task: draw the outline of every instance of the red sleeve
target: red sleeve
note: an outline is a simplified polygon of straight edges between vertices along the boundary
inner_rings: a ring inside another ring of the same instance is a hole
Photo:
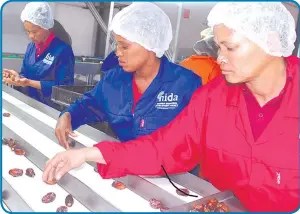
[[[104,178],[122,177],[128,174],[135,175],[160,175],[164,174],[161,165],[163,165],[167,172],[171,174],[190,171],[200,160],[200,149],[201,127],[206,101],[206,87],[200,87],[194,94],[188,106],[171,122],[167,126],[163,127],[149,135],[141,137],[125,143],[101,142],[95,145],[101,152],[107,164],[97,164],[100,175]]]

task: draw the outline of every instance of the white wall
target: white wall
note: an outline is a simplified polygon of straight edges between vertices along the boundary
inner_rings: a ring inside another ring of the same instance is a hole
[[[195,43],[200,39],[200,32],[208,27],[207,24],[207,17],[210,11],[216,3],[212,2],[184,2],[183,5],[183,9],[189,9],[190,11],[190,15],[189,19],[183,18],[182,16],[181,23],[179,36],[178,51],[177,59],[178,58],[182,55],[183,56],[188,56],[194,53],[192,48]]]
[[[172,26],[173,39],[170,45],[169,51],[170,50],[172,54],[174,50],[174,48],[173,50],[174,44],[174,39],[176,32],[177,21],[178,15],[178,9],[179,7],[177,3],[167,2],[155,2],[157,6],[158,6],[169,16]]]

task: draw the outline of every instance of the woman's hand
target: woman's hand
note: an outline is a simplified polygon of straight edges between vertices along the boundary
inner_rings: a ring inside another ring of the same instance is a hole
[[[11,84],[11,85],[24,87],[29,85],[29,79],[26,78],[19,75],[17,71],[7,69],[3,69],[3,82],[7,84]]]
[[[86,162],[86,150],[84,149],[80,149],[78,150],[70,150],[56,154],[53,158],[49,160],[46,164],[43,175],[43,181],[51,181],[54,179],[58,180],[68,172],[72,169],[75,168],[79,167]]]
[[[71,116],[69,112],[66,112],[58,119],[55,130],[55,134],[59,142],[64,148],[69,149],[69,144],[68,142],[69,136],[75,137],[77,136],[72,130],[71,120]]]
[[[74,150],[70,150],[58,153],[51,159],[46,163],[43,174],[43,181],[53,181],[53,178],[54,179],[58,180],[68,172],[73,169],[79,167],[87,161],[97,162],[102,164],[106,164],[106,162],[103,157],[102,154],[98,148],[94,147],[88,147],[90,148],[85,148]]]

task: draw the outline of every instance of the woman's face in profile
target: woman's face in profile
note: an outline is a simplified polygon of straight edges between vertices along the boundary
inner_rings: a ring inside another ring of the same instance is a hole
[[[32,42],[36,43],[40,43],[46,40],[49,33],[49,31],[42,28],[38,26],[31,23],[32,22],[25,21],[24,23],[24,27],[28,35]]]
[[[227,81],[232,84],[249,82],[259,76],[262,71],[267,64],[270,63],[270,56],[264,50],[244,36],[237,32],[229,28],[222,24],[221,24],[214,27],[214,40],[218,48],[218,62],[222,70],[222,73]]]
[[[119,65],[126,71],[129,72],[133,72],[137,71],[147,64],[147,62],[151,53],[139,44],[127,40],[121,36],[115,34],[114,37],[117,43],[117,46],[115,51],[119,61]]]

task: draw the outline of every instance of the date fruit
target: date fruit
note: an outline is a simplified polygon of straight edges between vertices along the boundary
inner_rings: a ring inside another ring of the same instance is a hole
[[[68,210],[69,209],[65,206],[61,206],[57,208],[56,212],[67,212]]]
[[[12,145],[14,146],[10,147],[11,151],[14,151],[16,149],[16,145]]]
[[[218,208],[219,211],[217,212],[229,212],[229,209],[227,205],[226,206],[224,202],[221,202],[217,204],[217,206],[216,211]]]
[[[204,205],[202,204],[198,204],[194,206],[193,209],[197,210],[199,212],[204,212]]]
[[[211,200],[207,200],[204,204],[198,204],[193,207],[194,208],[189,211],[192,212],[197,212],[195,211],[202,212],[229,212],[229,208],[228,207],[224,202],[220,202],[216,199],[209,199]]]
[[[51,180],[53,181],[47,181],[49,180],[45,181],[45,183],[49,185],[53,185],[57,183],[56,179]]]
[[[210,211],[214,211],[217,207],[218,201],[215,199],[211,199],[206,202],[206,206]]]
[[[27,167],[26,172],[25,174],[30,177],[34,177],[35,175],[35,173],[33,169],[32,168],[28,168]]]
[[[17,146],[16,145],[16,141],[11,138],[9,138],[7,143],[10,148]]]
[[[4,115],[2,116],[6,117],[10,117],[10,113],[6,112],[2,114]]]
[[[180,190],[182,190],[180,192],[177,188],[176,192],[178,195],[183,196],[187,196],[188,193],[189,195],[189,190],[185,188],[180,188]],[[185,194],[181,192],[182,191],[184,192],[187,193]]]
[[[10,138],[3,138],[2,141],[3,146],[4,145],[8,145],[9,139]]]
[[[10,170],[9,169],[9,174],[14,177],[18,177],[23,175],[23,170],[22,169],[14,168]]]
[[[19,156],[25,155],[25,151],[21,149],[16,149],[15,147],[14,151],[16,155],[21,155]]]
[[[65,202],[65,204],[67,207],[71,207],[73,205],[74,201],[74,200],[71,194],[70,194],[66,197]]]
[[[150,202],[150,206],[154,209],[159,209],[163,206],[161,201],[160,201],[156,199],[150,199],[149,202]]]
[[[163,206],[161,207],[160,208],[160,212],[163,212],[169,210],[169,208]]]
[[[45,203],[50,203],[54,201],[56,197],[56,194],[52,192],[50,192],[48,193],[42,197],[42,202]]]
[[[126,185],[121,182],[117,181],[114,181],[112,184],[113,187],[119,190],[122,190],[126,188]]]
[[[75,140],[74,141],[71,137],[70,139],[69,137],[68,142],[70,148],[74,148],[76,143]]]

